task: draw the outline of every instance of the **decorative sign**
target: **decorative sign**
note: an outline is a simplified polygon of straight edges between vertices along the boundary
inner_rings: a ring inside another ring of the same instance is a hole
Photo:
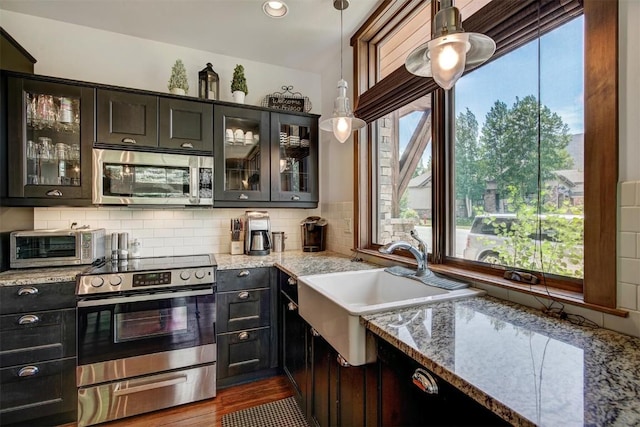
[[[268,99],[267,106],[271,108],[287,111],[304,112],[305,103],[304,99],[300,98],[281,97],[275,96],[269,96]]]

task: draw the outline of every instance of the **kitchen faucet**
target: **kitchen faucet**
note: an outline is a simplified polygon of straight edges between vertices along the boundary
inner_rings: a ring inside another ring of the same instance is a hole
[[[405,241],[397,241],[389,243],[379,248],[379,252],[387,254],[390,254],[398,249],[403,249],[407,250],[416,258],[417,264],[416,276],[423,276],[427,270],[427,245],[418,235],[414,228],[410,233],[413,238],[418,241],[418,246],[417,248],[411,244]]]

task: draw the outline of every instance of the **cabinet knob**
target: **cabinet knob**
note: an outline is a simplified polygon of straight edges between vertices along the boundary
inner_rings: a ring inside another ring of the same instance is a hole
[[[428,372],[421,368],[417,368],[412,376],[413,384],[417,386],[420,390],[427,394],[438,394],[438,388],[437,383],[434,377]]]
[[[290,311],[296,311],[298,307],[297,306],[295,303],[291,302],[290,301],[287,305],[287,309]]]
[[[238,334],[238,339],[241,340],[247,340],[249,338],[249,334],[246,332],[242,332]]]
[[[293,195],[291,198],[291,200],[296,201],[300,200],[300,196],[297,195]]]
[[[122,139],[122,142],[125,143],[133,144],[137,144],[137,141],[135,139],[127,137],[126,137]]]
[[[188,142],[185,142],[181,144],[182,149],[183,148],[187,148],[191,149],[193,148],[193,144]]]
[[[297,280],[293,277],[289,277],[287,281],[288,284],[292,286],[298,285],[297,284]]]
[[[250,294],[249,292],[245,291],[238,293],[238,298],[243,300],[249,298]]]
[[[237,276],[238,277],[246,277],[250,275],[250,271],[246,269],[241,271],[240,271]]]
[[[30,315],[25,315],[20,317],[18,321],[18,325],[23,325],[34,324],[40,321],[40,318],[36,315],[28,314]]]
[[[30,295],[34,295],[39,293],[38,289],[34,287],[26,287],[18,290],[18,296]]]
[[[45,193],[48,196],[52,196],[59,197],[63,196],[63,192],[58,189],[52,189],[54,190],[50,190]]]
[[[338,364],[342,367],[346,368],[351,366],[349,363],[342,355],[338,354],[336,359]]]
[[[246,200],[250,198],[249,197],[243,193],[242,194],[241,193],[239,197],[238,195],[238,199],[242,200]]]
[[[25,366],[19,370],[18,375],[20,377],[25,377],[32,376],[38,374],[39,370],[40,369],[36,366]]]

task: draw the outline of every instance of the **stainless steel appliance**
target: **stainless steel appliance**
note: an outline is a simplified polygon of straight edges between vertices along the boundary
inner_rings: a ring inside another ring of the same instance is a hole
[[[302,248],[304,252],[311,252],[324,251],[326,248],[326,232],[328,223],[327,220],[318,216],[309,216],[301,222],[301,229]]]
[[[262,211],[247,211],[246,213],[245,252],[248,255],[268,255],[272,246],[270,234],[270,221],[268,212]]]
[[[105,254],[105,229],[76,228],[74,229],[48,229],[21,231],[15,231],[10,234],[10,245],[9,255],[11,268],[24,268],[91,264],[100,260],[104,260]]]
[[[185,256],[129,259],[126,263],[109,262],[79,276],[77,290],[78,367],[77,372],[78,400],[78,426],[85,426],[213,397],[216,395],[216,352],[215,325],[216,319],[215,286],[216,262],[212,255]]]
[[[213,202],[213,157],[176,154],[98,149],[93,149],[93,203],[98,204],[133,205],[169,205],[192,206],[211,206]]]

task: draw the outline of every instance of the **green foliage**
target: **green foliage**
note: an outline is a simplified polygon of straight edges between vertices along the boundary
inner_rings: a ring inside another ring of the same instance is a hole
[[[477,166],[480,159],[480,153],[478,143],[478,123],[473,113],[467,108],[464,113],[460,113],[456,119],[455,150],[456,154],[455,159],[455,174],[457,198],[465,200],[477,200],[482,198],[485,187],[485,182],[480,173],[481,171]],[[470,217],[471,212],[467,212],[467,217]]]
[[[171,76],[168,82],[168,89],[170,90],[174,88],[181,88],[188,92],[189,88],[187,76],[186,69],[181,59],[177,59],[175,63],[172,68]]]
[[[410,208],[404,209],[406,210],[401,211],[400,217],[404,219],[415,219],[419,220],[419,216],[417,212]]]
[[[247,82],[244,73],[244,67],[237,64],[235,68],[231,84],[231,92],[237,91],[241,91],[248,95]]]
[[[578,209],[565,205],[560,208],[546,207],[548,214],[538,215],[531,204],[522,203],[518,207],[516,214],[516,221],[509,224],[494,217],[485,218],[485,223],[493,224],[496,235],[503,239],[494,249],[498,254],[500,264],[515,268],[542,272],[578,278],[582,278],[584,273],[583,249],[584,223],[584,217],[578,214]]]

